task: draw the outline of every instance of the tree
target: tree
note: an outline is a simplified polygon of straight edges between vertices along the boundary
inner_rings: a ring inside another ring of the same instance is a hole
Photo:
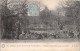
[[[22,31],[19,29],[23,29],[21,28],[25,26],[26,28],[26,19],[27,21],[26,17],[27,15],[26,16],[27,12],[26,4],[27,6],[26,1],[28,0],[24,0],[22,3],[22,1],[18,2],[20,4],[15,4],[16,2],[12,0],[8,3],[8,0],[3,0],[2,4],[2,8],[1,11],[2,9],[1,14],[1,19],[2,23],[1,21],[2,27],[3,28],[1,28],[3,33],[2,34],[3,36],[1,37],[6,38],[10,38],[11,39],[16,37],[14,36],[18,36],[15,38],[19,39],[19,34],[21,33],[18,33]],[[14,33],[14,30],[17,31],[15,35]],[[21,16],[22,14],[22,18]],[[17,29],[18,27],[18,31]],[[10,7],[10,5],[11,5],[11,6]],[[24,21],[21,21],[22,20]]]
[[[1,9],[2,11],[1,11],[1,24],[3,25],[1,27],[2,27],[1,29],[3,30],[1,32],[2,32],[1,34],[2,34],[2,36],[5,36],[6,37],[9,31],[11,32],[10,30],[12,29],[7,29],[10,28],[11,26],[9,27],[8,23],[9,22],[8,19],[11,14],[9,9],[8,9],[8,7],[7,7],[7,2],[8,0],[3,0],[3,2],[2,2],[2,9]],[[5,31],[3,32],[3,31]],[[8,30],[9,30],[9,31]]]
[[[65,15],[70,18],[74,19],[70,21],[74,21],[74,25],[76,25],[76,28],[79,33],[80,31],[80,25],[79,27],[80,23],[79,24],[80,20],[80,17],[79,19],[80,15],[80,1],[68,1],[67,0],[66,5],[65,9],[66,11]]]
[[[50,21],[51,13],[46,6],[45,9],[41,12],[40,16],[43,23],[43,24],[48,25],[49,25]]]
[[[2,38],[1,29],[1,14],[2,4],[2,0],[0,0],[0,40]]]

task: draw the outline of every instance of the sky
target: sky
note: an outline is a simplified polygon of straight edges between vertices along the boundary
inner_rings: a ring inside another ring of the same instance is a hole
[[[60,2],[61,1],[63,0],[33,0],[33,1],[37,1],[41,3],[40,4],[48,7],[49,10],[53,10],[56,9],[57,5],[58,7]],[[32,0],[28,0],[31,2]],[[42,7],[43,7],[44,6],[42,6]]]
[[[57,6],[59,6],[59,2],[63,0],[28,0],[29,2],[36,1],[40,2],[41,8],[42,9],[44,9],[44,6],[47,6],[49,10],[53,10],[56,9]],[[18,0],[20,1],[24,1],[25,0]],[[12,0],[7,0],[10,1]],[[17,1],[19,1],[17,0],[15,0]]]
[[[53,10],[56,9],[56,8],[58,5],[60,1],[61,0],[42,0],[41,2],[48,7],[49,10]]]
[[[40,4],[40,8],[43,9],[44,9],[45,6],[47,6],[49,10],[55,10],[59,5],[60,7],[60,2],[62,2],[62,3],[68,0],[27,0],[30,2],[36,1],[41,3],[38,4]],[[15,2],[21,1],[25,1],[23,0],[8,0],[8,2],[13,1],[17,1]],[[75,0],[71,0],[69,1],[73,1]],[[80,1],[80,0],[77,0],[79,1]]]

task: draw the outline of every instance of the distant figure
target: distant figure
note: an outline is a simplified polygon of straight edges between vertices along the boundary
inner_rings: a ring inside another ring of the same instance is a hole
[[[19,37],[20,40],[24,40],[25,38],[25,34],[20,34]]]
[[[73,38],[74,36],[74,34],[71,30],[69,33],[69,38]]]
[[[41,34],[37,34],[39,35],[38,38],[39,39],[43,39],[43,38]]]
[[[74,38],[78,38],[79,32],[77,32],[76,30],[72,33],[74,33]]]
[[[26,32],[25,35],[25,39],[27,39],[32,38],[30,37],[31,33],[29,35],[29,32]]]
[[[64,25],[60,24],[60,30],[63,30],[63,26]]]
[[[80,38],[80,32],[78,35],[78,38]]]

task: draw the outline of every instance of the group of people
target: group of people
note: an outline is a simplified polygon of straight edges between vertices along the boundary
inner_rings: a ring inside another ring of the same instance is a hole
[[[53,39],[66,38],[66,39],[69,38],[80,38],[80,34],[77,32],[75,32],[69,31],[70,32],[66,31],[58,31],[60,32],[56,31],[53,33],[44,33],[40,32],[42,33],[34,32],[29,32],[31,31],[24,33],[19,35],[19,39]]]

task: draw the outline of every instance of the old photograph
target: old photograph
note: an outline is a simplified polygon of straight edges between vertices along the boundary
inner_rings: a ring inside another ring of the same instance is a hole
[[[76,0],[52,0],[48,1],[44,0],[0,0],[0,33],[1,31],[0,35],[0,39],[3,40],[7,40],[5,41],[9,40],[13,41],[14,40],[26,40],[24,41],[31,40],[40,40],[45,41],[43,40],[50,41],[72,41],[77,40],[75,41],[80,41],[80,1]]]

